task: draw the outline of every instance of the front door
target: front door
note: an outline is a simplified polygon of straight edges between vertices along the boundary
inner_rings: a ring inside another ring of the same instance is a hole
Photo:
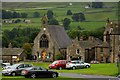
[[[41,55],[43,61],[44,60],[46,59],[46,52],[44,52],[46,51],[42,52],[42,57]]]

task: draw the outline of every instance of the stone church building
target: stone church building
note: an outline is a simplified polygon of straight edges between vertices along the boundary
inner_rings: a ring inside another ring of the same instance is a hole
[[[79,42],[77,38],[75,40],[71,40],[67,34],[62,26],[58,25],[48,25],[48,20],[46,16],[45,15],[42,19],[42,26],[41,30],[38,34],[34,40],[33,51],[33,55],[34,53],[37,57],[37,60],[48,61],[54,61],[55,59],[55,54],[59,53],[64,54],[64,58],[67,60],[73,60],[78,59],[87,62],[94,61],[105,62],[115,62],[118,57],[118,54],[120,54],[120,25],[113,23],[109,21],[106,24],[105,30],[103,34],[104,34],[103,39],[104,39],[103,41],[99,39],[92,36],[89,36],[88,40],[84,40],[82,36],[80,37]]]
[[[45,15],[42,19],[42,28],[41,30],[36,37],[34,41],[33,52],[36,56],[37,56],[38,60],[49,61],[54,61],[55,59],[55,54],[59,53],[60,52],[61,54],[65,54],[65,59],[66,57],[67,52],[66,49],[67,51],[67,46],[71,44],[72,43],[70,38],[68,36],[64,29],[64,27],[57,25],[48,25],[48,20],[46,16]]]

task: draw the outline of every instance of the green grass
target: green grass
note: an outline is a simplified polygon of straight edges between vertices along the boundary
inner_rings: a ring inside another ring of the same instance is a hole
[[[83,74],[87,74],[100,75],[112,76],[116,76],[118,72],[118,70],[115,63],[109,63],[107,64],[91,64],[91,68],[85,69],[87,68],[83,69],[69,70],[64,70],[66,69],[62,70],[57,70],[55,71],[67,73],[72,73]],[[36,66],[41,66],[47,68],[49,67],[47,66],[51,63],[41,62],[28,62],[29,63],[30,63]],[[27,62],[26,62],[26,63],[27,63]]]

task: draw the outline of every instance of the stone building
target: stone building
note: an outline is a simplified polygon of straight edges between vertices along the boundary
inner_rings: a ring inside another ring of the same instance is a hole
[[[104,63],[109,62],[115,62],[118,58],[118,54],[120,54],[120,25],[110,22],[106,23],[106,25],[103,38],[105,39],[102,41],[97,38],[91,37],[91,36],[87,39],[89,40],[83,40],[81,37],[79,42],[78,39],[73,40],[72,44],[68,47],[68,51],[67,58],[68,60],[77,59],[82,60],[88,62],[93,61],[106,62]]]
[[[104,32],[104,42],[107,42],[109,45],[109,53],[108,53],[110,56],[110,62],[115,62],[118,57],[118,54],[120,54],[120,25],[112,22],[108,21],[107,25],[106,23],[106,28]]]
[[[34,40],[33,53],[34,54],[36,55],[38,60],[47,61],[54,61],[55,59],[55,54],[59,53],[64,54],[65,58],[66,59],[67,50],[66,52],[68,45],[72,44],[71,43],[71,40],[68,36],[64,29],[65,28],[59,25],[48,25],[48,20],[46,16],[45,15],[42,19],[42,26],[41,30],[38,34]]]
[[[93,60],[97,60],[99,55],[98,53],[100,53],[100,50],[102,46],[101,47],[102,41],[101,40],[92,36],[91,36],[87,39],[89,40],[83,40],[82,36],[78,42],[78,39],[73,40],[72,44],[68,47],[68,52],[67,59],[69,60],[73,60],[77,59],[87,62],[89,62]]]

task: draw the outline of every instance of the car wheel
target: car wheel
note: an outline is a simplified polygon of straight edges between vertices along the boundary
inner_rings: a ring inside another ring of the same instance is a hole
[[[77,68],[73,66],[72,69],[75,70]]]
[[[59,67],[59,70],[62,70],[62,67]]]
[[[86,65],[86,68],[89,68],[89,65]]]
[[[16,76],[16,72],[12,72],[11,74],[12,76]]]
[[[54,72],[52,75],[52,78],[56,78],[57,76]]]
[[[31,78],[36,78],[36,74],[31,74]]]

